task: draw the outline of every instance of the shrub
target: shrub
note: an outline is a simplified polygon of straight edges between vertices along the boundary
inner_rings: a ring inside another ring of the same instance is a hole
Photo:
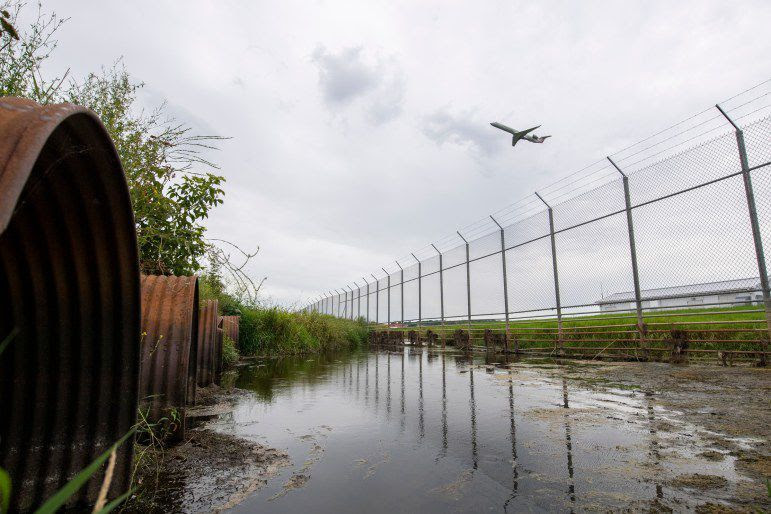
[[[238,349],[235,342],[231,338],[224,334],[223,339],[223,364],[225,368],[231,367],[237,363],[240,356]]]

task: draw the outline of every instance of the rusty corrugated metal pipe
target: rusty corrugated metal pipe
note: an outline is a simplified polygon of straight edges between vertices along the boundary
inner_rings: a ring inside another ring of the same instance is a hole
[[[221,331],[218,326],[218,300],[207,300],[201,307],[199,317],[198,343],[197,354],[197,386],[206,387],[214,383],[219,383],[219,374],[221,366]]]
[[[225,335],[235,343],[238,348],[239,346],[239,326],[240,316],[234,315],[227,316],[222,316],[222,327]]]
[[[164,417],[171,420],[170,411],[174,409],[179,413],[179,437],[184,437],[185,406],[195,403],[198,336],[199,297],[198,278],[194,276],[169,276],[143,275],[141,279],[142,296],[140,406],[149,421],[154,422]]]
[[[91,110],[67,104],[41,106],[25,99],[0,97],[0,340],[16,332],[0,356],[0,466],[9,471],[13,482],[12,511],[33,510],[131,429],[136,421],[139,369],[140,290],[136,233],[129,193],[119,158],[105,128]],[[133,446],[130,441],[119,448],[110,493],[111,499],[128,490]],[[71,499],[75,503],[94,501],[102,481],[99,473]]]

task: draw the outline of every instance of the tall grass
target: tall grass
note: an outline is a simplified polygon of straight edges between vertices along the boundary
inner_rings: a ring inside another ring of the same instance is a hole
[[[203,275],[199,283],[201,300],[214,299],[218,300],[221,315],[240,315],[238,349],[242,355],[273,354],[302,354],[354,348],[367,344],[368,328],[363,319],[357,320],[338,319],[332,316],[315,313],[292,312],[280,307],[257,307],[246,304],[225,291],[220,278],[213,275]]]
[[[330,350],[350,349],[366,344],[368,329],[366,323],[362,320],[355,321],[340,319],[327,315],[315,313],[302,313],[292,312],[276,307],[261,309],[246,309],[242,311],[239,330],[239,345],[243,354],[251,355],[260,354],[296,354],[313,353]]]

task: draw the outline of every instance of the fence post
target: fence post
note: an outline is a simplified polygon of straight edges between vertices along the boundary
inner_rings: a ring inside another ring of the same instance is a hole
[[[353,308],[354,300],[354,294],[353,290],[350,285],[346,286],[348,287],[351,293],[351,307],[350,316],[351,320],[354,320],[354,306]]]
[[[376,282],[376,319],[375,321],[377,325],[379,322],[379,283],[378,279],[373,275],[375,274],[371,274],[371,275]]]
[[[467,318],[469,334],[471,340],[471,297],[470,274],[470,249],[468,241],[462,235],[459,231],[455,231],[464,242],[465,244],[466,263],[467,287]]]
[[[422,321],[422,283],[421,285],[422,278],[422,274],[421,263],[417,257],[412,252],[413,259],[414,257],[418,264],[418,329],[420,329]]]
[[[404,278],[403,269],[397,260],[395,261],[400,270],[400,304],[401,318],[400,323],[404,326]]]
[[[443,255],[433,243],[431,245],[437,252],[439,256],[439,271],[440,293],[440,315],[442,330],[442,347],[445,348],[445,328],[444,324],[445,320],[444,315],[444,306],[443,283]]]
[[[504,351],[508,353],[508,345],[510,328],[509,317],[508,295],[507,282],[506,257],[505,250],[505,237],[503,228],[492,215],[489,216],[499,228],[500,233],[502,264],[503,287],[504,299],[505,321],[506,326],[504,342]]]
[[[357,297],[357,319],[361,317],[360,310],[361,312],[361,289],[359,285],[354,280],[354,283],[357,287],[358,294]]]
[[[760,282],[762,291],[768,331],[771,338],[771,296],[762,240],[762,236],[760,231],[755,199],[743,132],[717,103],[716,107],[735,129],[738,150],[742,169],[742,174],[752,231]],[[761,349],[760,364],[766,366],[766,352],[768,348],[768,343],[765,339],[761,341]]]
[[[607,156],[608,160],[621,175],[624,189],[625,205],[631,260],[636,308],[637,325],[638,329],[640,346],[647,358],[647,345],[645,339],[645,329],[643,321],[641,295],[636,250],[630,193],[628,177],[611,158]]]
[[[366,318],[367,322],[368,325],[370,321],[369,313],[370,311],[370,290],[368,280],[362,277],[366,284],[367,301],[366,302],[367,314]]]
[[[389,326],[391,321],[390,316],[390,293],[391,289],[390,280],[390,274],[384,269],[386,268],[380,268],[386,273],[387,281],[387,322]]]
[[[535,195],[547,206],[548,212],[550,232],[551,248],[553,267],[556,306],[558,322],[558,332],[557,345],[561,351],[564,345],[563,343],[562,328],[561,304],[559,286],[556,249],[552,207],[535,191]]]
[[[340,294],[338,290],[336,289],[333,291],[336,293],[337,299],[337,310],[336,317],[340,318]]]

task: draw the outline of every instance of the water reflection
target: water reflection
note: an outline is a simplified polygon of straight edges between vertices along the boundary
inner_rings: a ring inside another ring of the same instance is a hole
[[[390,366],[391,360],[391,352],[387,352],[387,388],[386,392],[387,402],[387,413],[390,420],[391,408],[391,370]]]
[[[442,441],[442,456],[445,456],[448,448],[448,435],[447,412],[446,376],[446,355],[442,354],[441,358],[442,368]]]
[[[473,367],[469,370],[469,384],[470,398],[469,403],[470,407],[471,435],[471,450],[473,466],[474,470],[478,468],[478,457],[477,438],[476,415],[476,407],[474,395],[474,372]]]
[[[567,381],[563,376],[562,383],[563,407],[565,410],[565,421],[564,425],[565,429],[565,440],[567,460],[567,468],[569,480],[568,483],[568,493],[572,504],[576,502],[574,476],[573,457],[570,422],[570,416],[567,410],[569,407],[569,399],[568,392]]]
[[[510,429],[509,431],[511,446],[512,483],[512,490],[511,494],[506,500],[504,504],[504,511],[508,513],[508,505],[516,498],[518,490],[518,467],[516,441],[516,425],[514,413],[514,395],[513,374],[512,370],[508,370],[508,395],[509,415]]]
[[[423,361],[422,357],[423,353],[422,351],[417,355],[418,359],[419,373],[418,371],[419,379],[419,394],[418,405],[419,427],[419,435],[422,440],[425,434],[424,413],[423,385]]]
[[[400,408],[401,412],[400,423],[400,429],[402,433],[405,428],[405,369],[405,359],[404,350],[401,353],[401,373],[400,377],[401,383],[401,395]]]
[[[556,366],[508,365],[505,356],[471,356],[423,348],[406,348],[396,351],[270,360],[243,372],[237,386],[255,391],[257,400],[245,401],[228,420],[222,418],[222,426],[235,433],[264,439],[267,444],[287,449],[297,464],[307,460],[308,440],[323,448],[324,456],[308,473],[312,478],[302,491],[294,491],[275,502],[254,500],[250,507],[270,512],[356,510],[445,512],[449,506],[457,510],[582,510],[596,504],[599,491],[612,491],[614,495],[603,496],[603,505],[625,507],[627,495],[652,499],[664,497],[660,479],[633,478],[622,472],[605,471],[620,468],[619,460],[651,461],[656,470],[661,458],[651,393],[599,393],[572,385]],[[391,369],[393,360],[398,359],[398,385]],[[379,379],[381,359],[385,368],[383,380]],[[313,502],[310,495],[325,499],[323,504]],[[603,425],[605,419],[621,420]],[[361,472],[356,462],[365,462]]]

